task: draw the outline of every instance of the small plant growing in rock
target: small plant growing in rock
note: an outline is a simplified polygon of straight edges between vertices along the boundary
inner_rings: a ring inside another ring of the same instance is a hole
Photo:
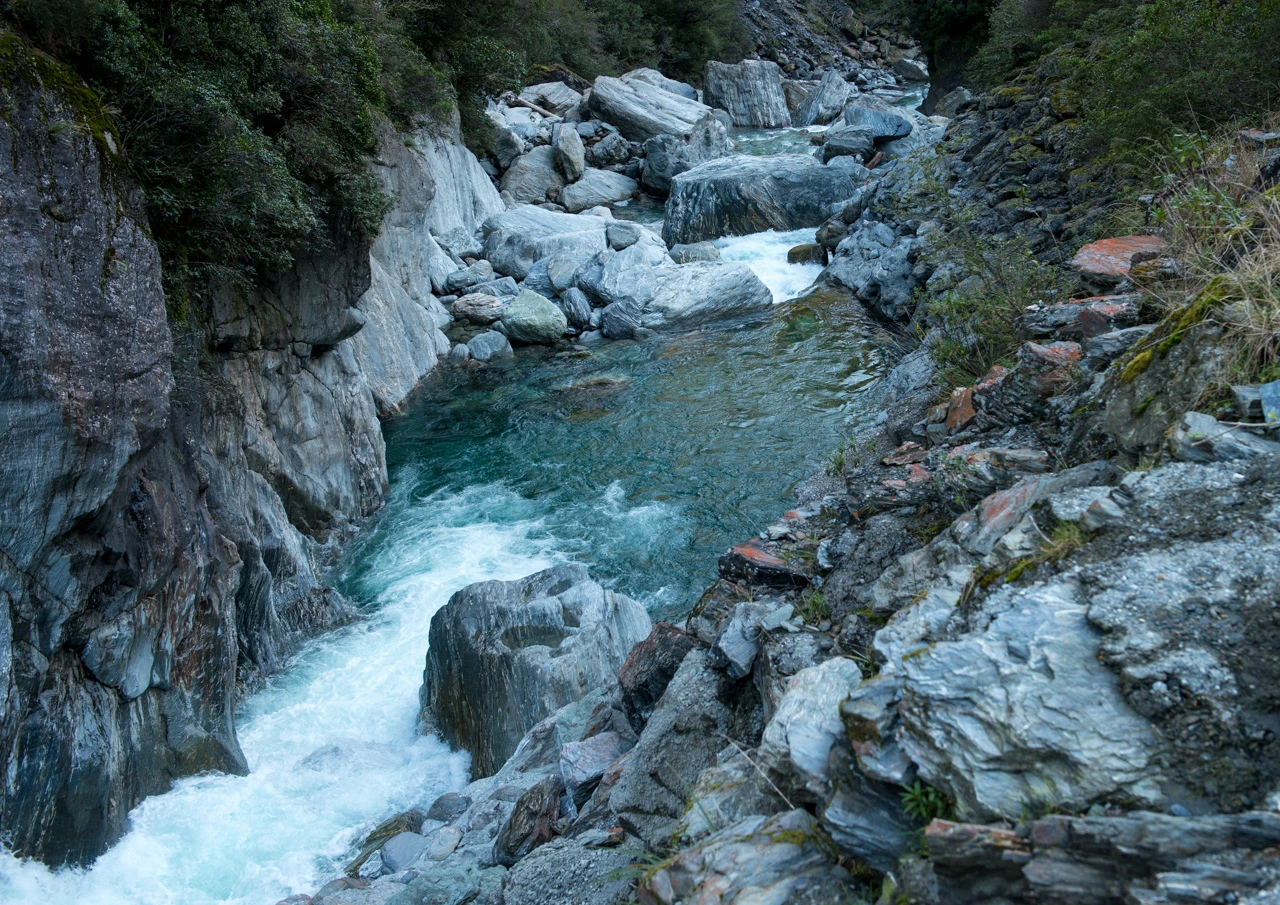
[[[909,786],[906,786],[901,794],[903,805],[908,815],[921,824],[926,825],[935,819],[954,820],[954,803],[941,791],[918,780]]]

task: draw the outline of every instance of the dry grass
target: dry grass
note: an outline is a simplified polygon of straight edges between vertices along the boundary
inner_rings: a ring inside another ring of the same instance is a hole
[[[1234,133],[1214,140],[1191,136],[1164,160],[1162,186],[1155,200],[1155,219],[1162,225],[1180,265],[1180,277],[1159,285],[1157,292],[1171,310],[1180,310],[1188,323],[1206,321],[1219,325],[1224,332],[1226,382],[1249,383],[1280,379],[1280,185],[1269,184],[1262,174],[1267,152]],[[1273,128],[1280,126],[1278,119],[1269,124]]]

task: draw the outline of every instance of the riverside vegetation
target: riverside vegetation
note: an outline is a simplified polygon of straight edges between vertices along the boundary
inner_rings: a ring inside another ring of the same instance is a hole
[[[631,399],[626,375],[573,370],[620,349],[680,349],[676,334],[796,329],[810,315],[859,333],[858,356],[894,350],[881,379],[848,384],[849,403],[875,408],[795,492],[795,507],[729,547],[697,601],[630,597],[628,582],[555,557],[528,575],[493,567],[435,593],[415,715],[424,733],[470,755],[469,783],[446,757],[339,836],[341,853],[292,882],[210,895],[302,905],[716,903],[1271,903],[1280,895],[1280,293],[1280,131],[1275,120],[1280,7],[1269,0],[1127,3],[913,0],[872,8],[789,8],[763,1],[751,10],[624,3],[526,7],[11,5],[3,39],[6,253],[15,268],[0,317],[6,400],[3,591],[0,662],[6,847],[52,865],[108,863],[134,805],[185,775],[246,772],[232,711],[311,637],[365,618],[325,578],[391,484],[379,421],[449,398],[439,386],[516,387],[533,363],[574,376],[533,413],[572,420]],[[815,283],[799,294],[729,254],[725,236],[767,229],[814,238],[788,255]],[[350,757],[340,744],[296,753],[298,772],[323,772]],[[25,889],[72,889],[62,872]],[[28,877],[10,857],[0,884]]]

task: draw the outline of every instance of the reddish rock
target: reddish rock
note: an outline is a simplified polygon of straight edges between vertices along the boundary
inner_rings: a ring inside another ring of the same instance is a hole
[[[908,475],[907,484],[919,484],[926,483],[931,480],[931,476],[927,469],[922,465],[918,464],[912,464],[908,466]]]
[[[1026,342],[1019,350],[1019,374],[1030,379],[1035,392],[1042,396],[1050,396],[1072,379],[1076,366],[1083,356],[1083,349],[1078,343],[1065,341],[1044,345]]]
[[[1009,373],[1008,369],[1003,366],[997,364],[992,366],[982,380],[973,387],[975,394],[979,394],[988,390],[997,384]]]
[[[1129,277],[1132,267],[1136,264],[1157,258],[1168,252],[1168,244],[1162,237],[1138,235],[1100,240],[1083,246],[1072,260],[1071,266],[1086,279],[1105,285],[1115,285]]]
[[[953,433],[962,429],[972,422],[976,415],[973,400],[974,390],[970,387],[958,388],[952,392],[947,408],[946,427],[948,433]]]
[[[645,640],[633,647],[619,671],[618,678],[622,693],[623,709],[633,728],[640,732],[687,653],[697,644],[692,637],[670,623],[658,622]]]
[[[928,451],[919,444],[913,441],[908,441],[899,447],[891,454],[881,460],[882,464],[888,466],[900,466],[921,462],[928,456]]]
[[[1081,336],[1089,338],[1119,329],[1124,329],[1139,324],[1139,295],[1126,295],[1097,297],[1081,300],[1078,316]]]
[[[759,539],[754,538],[744,543],[737,545],[719,559],[718,566],[720,574],[724,578],[779,587],[803,587],[809,583],[809,577],[786,563],[783,559],[767,550]]]

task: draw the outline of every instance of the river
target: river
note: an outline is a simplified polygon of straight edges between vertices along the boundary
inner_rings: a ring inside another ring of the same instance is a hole
[[[87,870],[51,871],[0,852],[0,902],[39,905],[205,905],[216,902],[269,905],[292,893],[311,892],[341,869],[363,834],[388,816],[465,785],[469,758],[417,732],[418,695],[431,616],[460,587],[481,579],[512,579],[561,560],[584,561],[599,580],[642,601],[655,616],[680,614],[715,577],[715,559],[728,545],[759,531],[790,505],[792,490],[850,430],[874,414],[886,358],[859,306],[822,296],[796,302],[821,268],[786,264],[786,249],[814,238],[810,230],[719,240],[723,258],[748,262],[773,291],[778,304],[765,316],[681,335],[599,345],[588,356],[563,358],[523,351],[515,368],[471,373],[439,372],[426,381],[400,416],[384,425],[392,487],[387,507],[349,549],[335,580],[368,619],[310,643],[237,713],[238,733],[252,772],[246,777],[207,775],[189,778],[135,808],[126,836]],[[793,146],[808,141],[802,130],[788,130]]]

